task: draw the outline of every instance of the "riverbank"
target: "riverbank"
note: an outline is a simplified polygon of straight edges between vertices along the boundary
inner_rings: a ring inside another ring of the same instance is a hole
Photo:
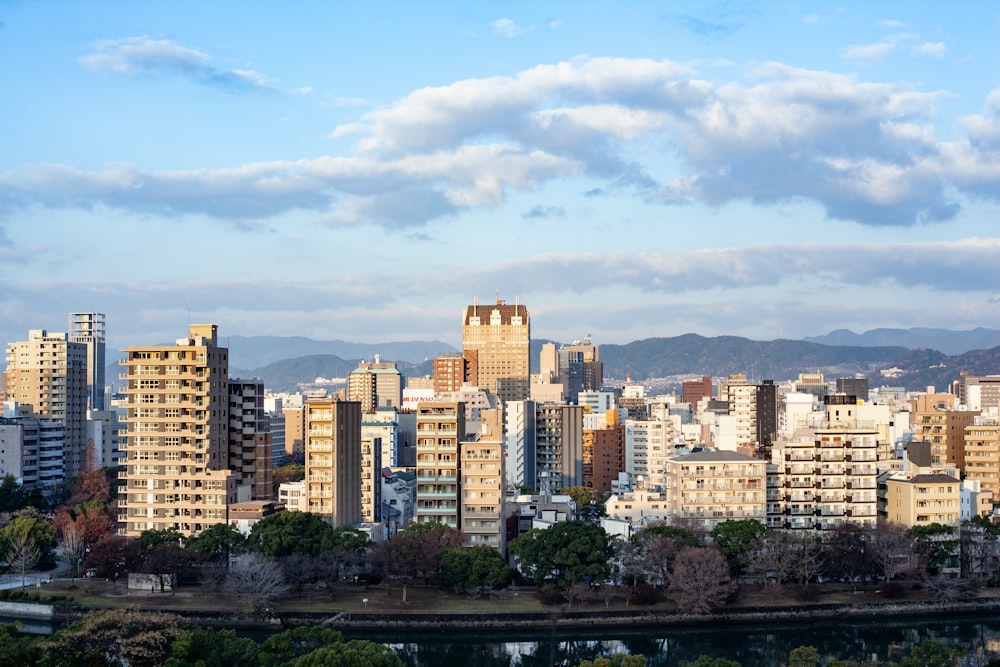
[[[433,589],[410,590],[408,603],[400,602],[398,589],[346,587],[333,596],[286,598],[265,614],[250,615],[240,610],[237,602],[225,596],[201,595],[183,589],[172,593],[126,592],[119,587],[111,591],[95,590],[70,605],[56,606],[53,621],[58,624],[69,623],[88,612],[113,606],[176,613],[198,624],[215,627],[234,627],[271,631],[302,626],[321,625],[349,633],[397,631],[413,633],[451,629],[495,631],[536,631],[542,628],[623,628],[731,623],[789,623],[819,620],[858,620],[877,617],[892,618],[956,615],[980,615],[1000,611],[1000,598],[993,589],[971,601],[945,604],[923,596],[918,599],[884,600],[873,591],[827,593],[825,601],[799,603],[775,591],[751,592],[735,604],[708,615],[687,614],[665,603],[648,606],[626,606],[595,601],[549,606],[543,605],[532,592],[510,591],[492,598],[473,599]]]

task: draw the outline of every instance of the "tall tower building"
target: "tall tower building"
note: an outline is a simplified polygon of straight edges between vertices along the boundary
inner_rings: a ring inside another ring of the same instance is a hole
[[[264,386],[260,380],[248,380],[232,379],[229,383],[229,420],[230,438],[229,467],[238,476],[238,485],[245,488],[241,491],[240,503],[247,500],[271,500],[273,496],[272,439],[263,404]]]
[[[64,428],[63,472],[66,479],[74,477],[84,470],[87,453],[87,345],[73,342],[66,333],[50,333],[40,329],[29,331],[28,340],[9,343],[6,353],[7,369],[3,376],[5,400],[18,402],[17,416],[26,416],[61,423]]]
[[[94,410],[102,410],[106,409],[105,400],[105,368],[106,364],[105,355],[106,319],[104,313],[70,313],[69,318],[69,335],[71,341],[85,344],[87,348],[87,382],[89,409]]]
[[[120,533],[134,537],[146,530],[175,529],[185,536],[195,535],[214,524],[227,522],[228,506],[236,502],[238,475],[229,470],[230,458],[228,349],[218,346],[217,326],[212,324],[189,325],[188,337],[177,340],[174,346],[129,347],[122,362],[127,412],[124,451],[126,468],[119,506]]]
[[[462,440],[460,457],[461,463],[460,475],[461,493],[461,529],[464,547],[486,544],[497,549],[503,549],[504,524],[501,519],[504,515],[503,427],[500,410],[483,410],[479,431]]]
[[[466,307],[463,316],[463,354],[469,361],[469,371],[477,386],[494,394],[500,402],[526,400],[530,398],[530,321],[527,309],[519,304],[509,305],[499,298],[495,305],[481,306],[477,301],[472,305]]]
[[[313,399],[305,403],[305,439],[306,511],[321,515],[335,527],[344,526],[361,521],[362,472],[361,403],[354,401],[342,401],[334,399]]]
[[[536,478],[535,488],[538,493],[545,494],[558,493],[564,486],[583,486],[583,425],[584,407],[554,403],[536,404]]]
[[[416,519],[418,523],[438,522],[459,530],[461,525],[460,489],[461,455],[460,443],[465,439],[465,405],[460,402],[423,402],[418,405],[416,417],[417,439],[417,466]]]

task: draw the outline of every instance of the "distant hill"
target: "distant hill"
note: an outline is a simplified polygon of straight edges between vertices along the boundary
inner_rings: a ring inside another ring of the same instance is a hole
[[[958,355],[974,350],[989,349],[1000,345],[1000,330],[983,328],[962,331],[934,328],[917,328],[901,329],[879,328],[859,334],[847,329],[836,330],[822,336],[806,337],[804,341],[836,346],[863,346],[867,347],[888,346],[901,346],[912,350],[919,349],[937,350],[949,355]]]
[[[634,381],[688,374],[702,374],[720,377],[745,372],[750,380],[772,379],[779,381],[794,379],[802,372],[821,372],[846,376],[894,365],[907,354],[908,350],[902,347],[832,346],[793,340],[759,341],[730,336],[707,338],[693,333],[671,338],[653,338],[622,345],[602,345],[600,351],[606,377],[623,378],[629,373]]]
[[[904,346],[833,345],[791,340],[757,341],[733,336],[709,337],[688,334],[669,338],[652,338],[621,345],[600,345],[600,352],[607,378],[622,382],[628,373],[635,382],[686,375],[709,375],[720,377],[744,372],[752,382],[770,378],[778,382],[795,379],[801,372],[823,372],[829,379],[862,373],[868,376],[872,387],[888,385],[919,391],[930,384],[943,391],[962,369],[976,375],[1000,374],[1000,345],[950,355],[933,349],[908,349]],[[314,341],[308,338],[252,337],[229,337],[232,377],[261,378],[270,391],[296,391],[301,383],[312,383],[317,377],[344,378],[363,360],[371,360],[377,352],[385,362],[395,361],[404,376],[419,377],[432,374],[434,356],[458,351],[441,342],[418,342],[365,345],[333,341]],[[317,346],[342,347],[344,354],[327,353],[295,354],[297,350]],[[540,349],[545,340],[533,340],[531,344],[531,372],[537,372]],[[248,359],[268,358],[285,354],[294,355],[253,365],[244,362]],[[109,378],[116,378],[119,369],[113,364],[108,366]],[[898,369],[892,375],[882,376],[881,370]]]
[[[235,335],[221,338],[220,344],[229,348],[231,365],[241,368],[258,368],[282,360],[314,355],[333,355],[345,360],[360,360],[373,361],[376,354],[386,361],[404,361],[416,364],[435,357],[443,353],[456,352],[455,347],[440,341],[421,341],[374,343],[369,344],[353,343],[340,340],[320,341],[304,337],[253,336],[249,337]]]

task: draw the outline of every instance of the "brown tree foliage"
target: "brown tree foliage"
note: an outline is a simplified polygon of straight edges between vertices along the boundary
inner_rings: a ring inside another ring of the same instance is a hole
[[[461,546],[460,534],[452,528],[439,524],[414,524],[391,538],[374,546],[369,555],[368,563],[373,571],[387,578],[400,582],[403,586],[402,601],[406,602],[407,585],[422,580],[426,580],[438,572],[441,554],[444,550]]]
[[[680,608],[685,611],[702,614],[709,613],[722,606],[737,587],[730,575],[729,563],[717,549],[710,547],[685,548],[679,552],[675,560],[671,580]]]
[[[178,615],[125,609],[92,612],[76,623],[41,643],[40,647],[52,664],[102,664],[128,665],[132,667],[152,667],[163,665],[169,656],[172,644],[187,632],[184,622]]]
[[[137,571],[143,560],[142,550],[134,541],[122,536],[113,535],[105,538],[93,545],[84,562],[85,569],[95,569],[95,576],[108,579],[123,575],[128,572]]]

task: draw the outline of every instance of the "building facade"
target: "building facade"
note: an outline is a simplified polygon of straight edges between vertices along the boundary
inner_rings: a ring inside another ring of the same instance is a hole
[[[461,493],[459,476],[461,468],[461,442],[466,439],[465,418],[465,406],[459,402],[435,402],[420,403],[416,412],[417,446],[417,480],[415,520],[419,523],[438,522],[458,530],[461,525]]]
[[[146,530],[174,529],[186,536],[194,535],[215,524],[228,522],[227,507],[237,501],[237,476],[230,469],[228,350],[218,346],[217,326],[209,324],[190,325],[188,335],[171,346],[129,347],[121,361],[127,412],[124,444],[125,470],[120,476],[125,482],[119,497],[120,533],[134,537]]]
[[[106,316],[102,313],[92,312],[88,313],[70,313],[69,318],[69,340],[86,345],[87,349],[87,372],[88,406],[91,410],[104,410],[106,406],[105,396],[106,388]]]
[[[361,521],[362,481],[361,403],[354,401],[342,401],[334,399],[311,399],[305,402],[305,443],[306,505],[307,511],[320,515],[334,527],[346,526]]]
[[[499,299],[494,305],[480,306],[477,301],[465,309],[463,316],[462,337],[463,355],[470,360],[475,357],[475,382],[477,386],[490,392],[502,403],[530,399],[530,319],[527,309],[519,303],[510,305]]]

